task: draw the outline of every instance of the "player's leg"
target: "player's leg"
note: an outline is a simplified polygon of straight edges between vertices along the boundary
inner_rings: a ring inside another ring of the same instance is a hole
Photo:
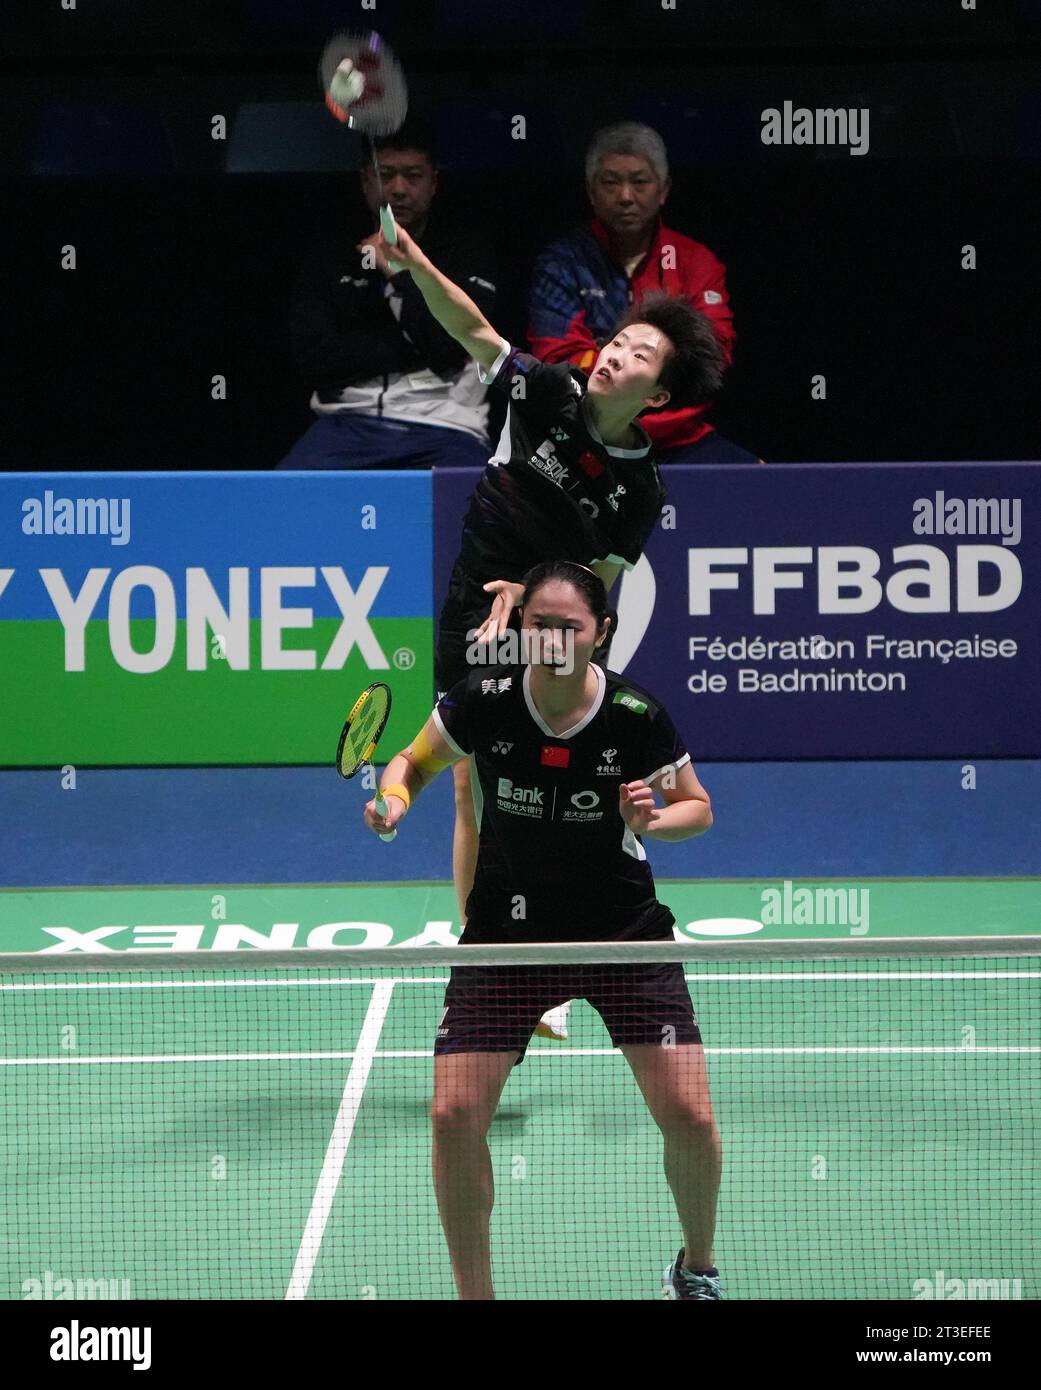
[[[459,1299],[493,1299],[489,1236],[494,1190],[491,1159],[486,1137],[507,1078],[517,1058],[516,1052],[459,1052],[435,1056],[435,1080],[433,1108],[433,1177],[441,1221],[450,1256]]]
[[[665,1293],[668,1298],[719,1299],[724,1294],[711,1258],[722,1162],[720,1139],[712,1108],[704,1050],[682,964],[663,964],[652,966],[591,966],[583,984],[585,996],[601,1015],[615,1044],[626,1058],[664,1139],[664,1172],[673,1195],[684,1238],[684,1248],[662,1278]]]
[[[701,1044],[669,1045],[658,1044],[624,1045],[620,1048],[633,1072],[664,1141],[664,1170],[675,1202],[684,1238],[684,1266],[693,1272],[713,1268],[712,1247],[722,1164],[721,1142],[711,1103],[704,1049]]]

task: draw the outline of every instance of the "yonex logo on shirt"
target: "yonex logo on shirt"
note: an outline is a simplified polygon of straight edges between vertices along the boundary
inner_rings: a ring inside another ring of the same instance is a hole
[[[512,742],[504,742],[498,741],[492,744],[492,753],[505,754],[509,752],[514,746]]]

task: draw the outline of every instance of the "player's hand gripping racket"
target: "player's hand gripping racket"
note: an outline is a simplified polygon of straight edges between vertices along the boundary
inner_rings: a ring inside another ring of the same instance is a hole
[[[371,137],[393,134],[405,120],[408,105],[407,86],[402,68],[387,44],[374,32],[340,31],[325,45],[319,68],[319,80],[327,107],[338,121]],[[384,198],[377,152],[373,146],[373,164],[379,196],[381,229],[388,243],[396,244],[394,218]]]
[[[337,769],[344,779],[351,779],[366,762],[370,762],[388,720],[391,707],[391,691],[384,682],[370,684],[362,693],[348,714],[340,736],[337,751]],[[375,798],[375,810],[381,816],[385,816],[388,808],[377,787]],[[383,841],[390,842],[397,836],[396,828],[378,836]]]

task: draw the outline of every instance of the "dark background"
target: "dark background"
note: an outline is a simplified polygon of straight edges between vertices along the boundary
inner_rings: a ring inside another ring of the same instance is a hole
[[[486,227],[500,254],[498,327],[514,339],[524,334],[526,281],[537,249],[587,213],[581,167],[587,138],[601,124],[627,116],[650,121],[666,137],[674,183],[666,223],[708,244],[726,264],[738,335],[737,358],[715,416],[721,429],[773,461],[1027,459],[1038,457],[1041,158],[1041,0],[979,0],[979,11],[963,11],[960,0],[683,0],[670,12],[658,0],[378,2],[374,11],[328,0],[79,0],[71,13],[56,0],[39,0],[5,17],[0,169],[5,229],[3,467],[21,469],[271,468],[310,423],[309,384],[296,378],[285,324],[295,259],[314,230],[346,220],[357,201],[357,144],[322,109],[315,75],[322,44],[337,27],[377,28],[394,44],[409,74],[412,106],[432,117],[442,140],[440,198]],[[870,107],[870,152],[762,146],[760,111],[788,100],[811,107]],[[528,141],[507,138],[512,114],[528,117]],[[210,376],[228,377],[229,400],[211,401]],[[60,246],[76,245],[79,269],[59,269]],[[827,401],[810,400],[812,374],[827,376]],[[228,140],[209,138],[214,114],[228,118]],[[977,247],[978,269],[960,269],[964,243]]]

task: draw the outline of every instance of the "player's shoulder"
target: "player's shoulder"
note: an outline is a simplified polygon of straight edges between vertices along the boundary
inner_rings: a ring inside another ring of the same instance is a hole
[[[588,375],[569,362],[548,363],[523,349],[512,347],[502,372],[512,378],[518,376],[532,383],[533,389],[537,387],[539,401],[544,404],[566,405],[571,400],[578,402],[585,393]],[[519,403],[523,401],[523,396],[512,398]]]
[[[641,716],[650,723],[665,707],[655,695],[643,686],[625,676],[608,670],[605,674],[606,678],[604,705],[612,714],[629,715],[636,717]]]

